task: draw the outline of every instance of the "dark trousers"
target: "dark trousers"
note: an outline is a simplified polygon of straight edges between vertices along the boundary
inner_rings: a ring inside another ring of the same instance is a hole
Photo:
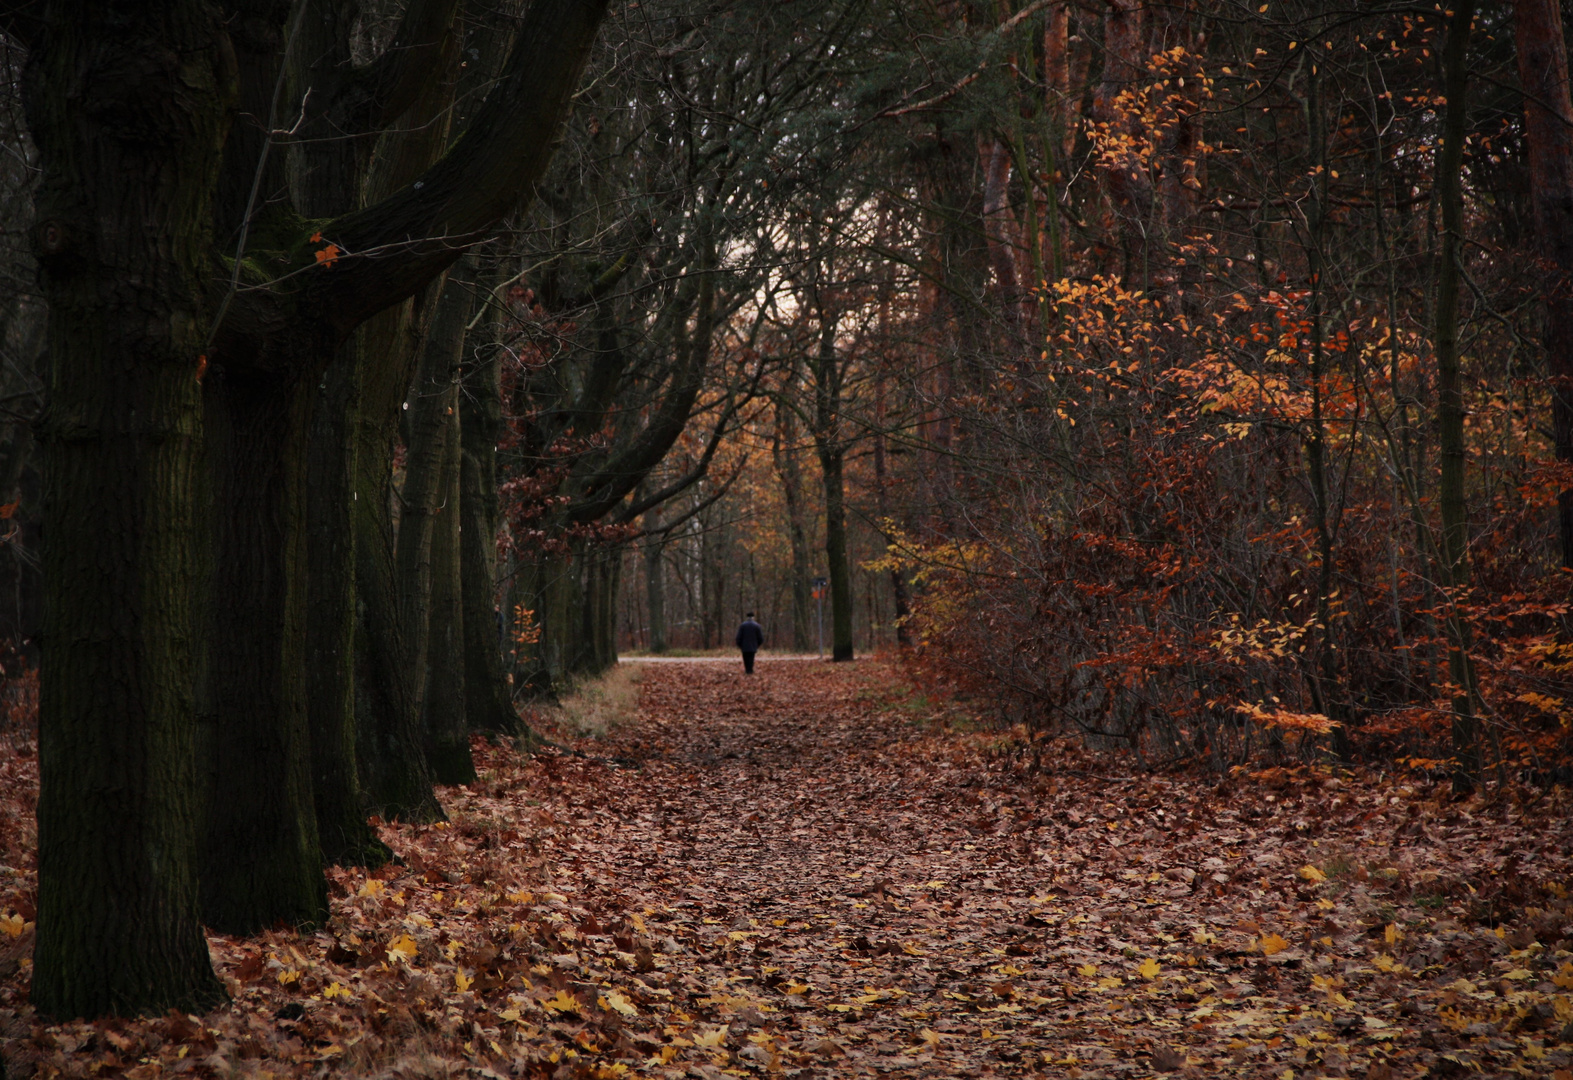
[[[754,670],[755,652],[751,651],[744,651],[742,654],[744,665],[745,673],[752,674]]]

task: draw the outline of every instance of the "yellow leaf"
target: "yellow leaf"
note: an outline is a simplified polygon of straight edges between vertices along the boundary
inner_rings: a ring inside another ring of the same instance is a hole
[[[1392,957],[1386,954],[1381,954],[1374,959],[1373,963],[1376,968],[1384,972],[1394,973],[1395,972],[1401,973],[1407,970],[1404,965],[1398,962]]]
[[[376,879],[368,879],[357,892],[358,897],[376,897],[382,894],[385,889],[385,884],[382,880]]]
[[[301,977],[301,972],[293,969],[286,969],[277,973],[276,978],[281,985],[289,985],[298,982]]]
[[[825,1007],[830,1011],[839,1012],[850,1012],[852,1007],[846,1004],[830,1004]]]
[[[338,997],[350,998],[352,995],[351,991],[337,981],[332,981],[330,986],[322,991],[322,996],[330,1000]]]
[[[0,931],[9,937],[18,937],[24,932],[27,925],[20,915],[12,914],[0,919]]]
[[[695,1035],[694,1041],[697,1046],[709,1048],[715,1048],[722,1045],[729,1028],[724,1026],[707,1033]]]
[[[412,960],[417,954],[418,948],[417,943],[407,934],[398,937],[388,944],[387,950],[388,960],[397,962],[401,960],[406,961]]]
[[[947,883],[942,880],[932,880],[927,882],[923,886],[924,888],[937,889],[945,887]]]
[[[1089,978],[1095,977],[1098,972],[1098,967],[1094,964],[1081,965],[1077,970],[1080,975]]]
[[[1403,938],[1403,931],[1398,927],[1396,923],[1389,923],[1385,929],[1385,939],[1387,944],[1391,945],[1395,944]]]
[[[1516,969],[1505,973],[1502,977],[1507,980],[1518,981],[1528,980],[1533,977],[1531,971],[1524,969]]]
[[[1216,935],[1204,929],[1198,929],[1192,932],[1193,941],[1199,944],[1205,945],[1215,943],[1217,940]]]
[[[1326,881],[1326,875],[1320,870],[1314,866],[1307,864],[1299,869],[1298,874],[1304,880],[1315,883]]]
[[[936,1049],[940,1046],[941,1040],[941,1036],[936,1032],[928,1028],[920,1029],[919,1034],[923,1042],[932,1049]]]
[[[1156,978],[1161,968],[1159,964],[1152,958],[1149,958],[1144,960],[1137,970],[1140,975],[1145,979],[1150,981]]]
[[[1319,898],[1316,902],[1317,908],[1324,911],[1331,910],[1336,907],[1335,903],[1325,898]]]
[[[1290,947],[1288,941],[1274,933],[1263,935],[1258,944],[1261,951],[1265,956],[1272,956]]]
[[[1573,990],[1573,960],[1563,963],[1557,974],[1553,975],[1552,982],[1561,989]]]
[[[469,990],[475,980],[461,969],[455,971],[455,983],[457,991],[462,993]]]
[[[789,995],[800,995],[805,994],[809,991],[810,987],[806,984],[798,982],[791,982],[784,988],[784,992]]]
[[[631,1017],[638,1015],[638,1010],[625,995],[615,990],[609,992],[600,999],[603,1007],[609,1008],[625,1016]]]
[[[560,1013],[577,1013],[580,1007],[579,1002],[564,990],[559,989],[555,997],[542,1001],[543,1007],[550,1011]]]

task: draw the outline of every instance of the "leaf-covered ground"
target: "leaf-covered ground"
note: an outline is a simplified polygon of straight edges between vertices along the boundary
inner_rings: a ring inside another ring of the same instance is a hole
[[[71,1076],[862,1076],[1463,1076],[1473,1074],[1573,1077],[1573,923],[1568,792],[1450,803],[1443,788],[1330,767],[1233,775],[1154,775],[1055,744],[1033,769],[1006,737],[946,725],[890,666],[763,661],[752,679],[723,663],[648,665],[638,719],[563,755],[482,748],[482,780],[443,792],[451,823],[384,830],[405,863],[373,873],[334,870],[333,921],[321,932],[211,941],[234,1002],[206,1016],[44,1026],[26,1008],[31,875],[25,816],[34,772],[26,748],[0,763],[7,801],[0,892],[0,1019],[8,1075]]]

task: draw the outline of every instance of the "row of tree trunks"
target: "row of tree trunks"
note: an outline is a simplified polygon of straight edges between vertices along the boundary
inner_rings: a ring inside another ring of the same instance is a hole
[[[373,377],[396,364],[357,329],[381,310],[400,311],[393,334],[416,325],[429,304],[407,304],[534,188],[606,7],[600,0],[542,0],[532,6],[518,47],[456,151],[414,182],[372,193],[375,204],[325,222],[306,219],[271,147],[287,36],[322,13],[264,1],[228,24],[211,3],[179,0],[160,5],[64,4],[52,19],[16,22],[29,54],[25,100],[43,174],[36,241],[50,313],[50,410],[38,428],[46,452],[47,606],[40,745],[39,914],[33,1004],[56,1017],[204,1008],[223,996],[203,941],[198,906],[215,927],[241,931],[321,920],[326,904],[316,805],[355,804],[354,791],[313,792],[382,766],[357,738],[358,770],[347,768],[347,742],[322,740],[333,767],[319,768],[308,727],[338,730],[344,700],[343,596],[310,586],[306,547],[314,516],[305,504],[309,435],[355,439],[350,527],[387,487],[390,438]],[[442,68],[432,53],[452,22],[456,0],[415,0],[407,7],[398,44],[363,72],[343,70],[354,91],[375,86],[365,126],[339,125],[334,136],[353,143],[402,115]],[[307,604],[314,596],[333,610],[328,671],[307,682]],[[328,384],[340,387],[346,437],[312,422]],[[429,783],[405,785],[405,805],[440,814]],[[405,771],[424,769],[418,732],[400,731]],[[360,600],[383,584],[364,569],[354,543]],[[307,686],[324,687],[324,710],[308,725]],[[396,655],[376,685],[399,699]],[[355,379],[323,381],[355,352]],[[225,261],[248,232],[254,242],[233,268]],[[383,613],[393,615],[391,560]],[[393,389],[395,419],[408,374]],[[341,100],[328,85],[312,102]]]

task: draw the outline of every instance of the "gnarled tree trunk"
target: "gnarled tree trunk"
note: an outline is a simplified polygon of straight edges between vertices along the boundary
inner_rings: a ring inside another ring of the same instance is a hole
[[[233,90],[232,57],[215,7],[192,0],[145,7],[84,3],[58,14],[32,43],[25,79],[27,116],[43,172],[34,238],[49,315],[49,406],[37,429],[44,454],[45,620],[39,730],[38,927],[30,1001],[42,1014],[63,1017],[139,1012],[202,1011],[224,998],[198,921],[194,679],[197,656],[195,594],[207,529],[198,498],[205,337],[213,313],[204,298],[217,172]]]

